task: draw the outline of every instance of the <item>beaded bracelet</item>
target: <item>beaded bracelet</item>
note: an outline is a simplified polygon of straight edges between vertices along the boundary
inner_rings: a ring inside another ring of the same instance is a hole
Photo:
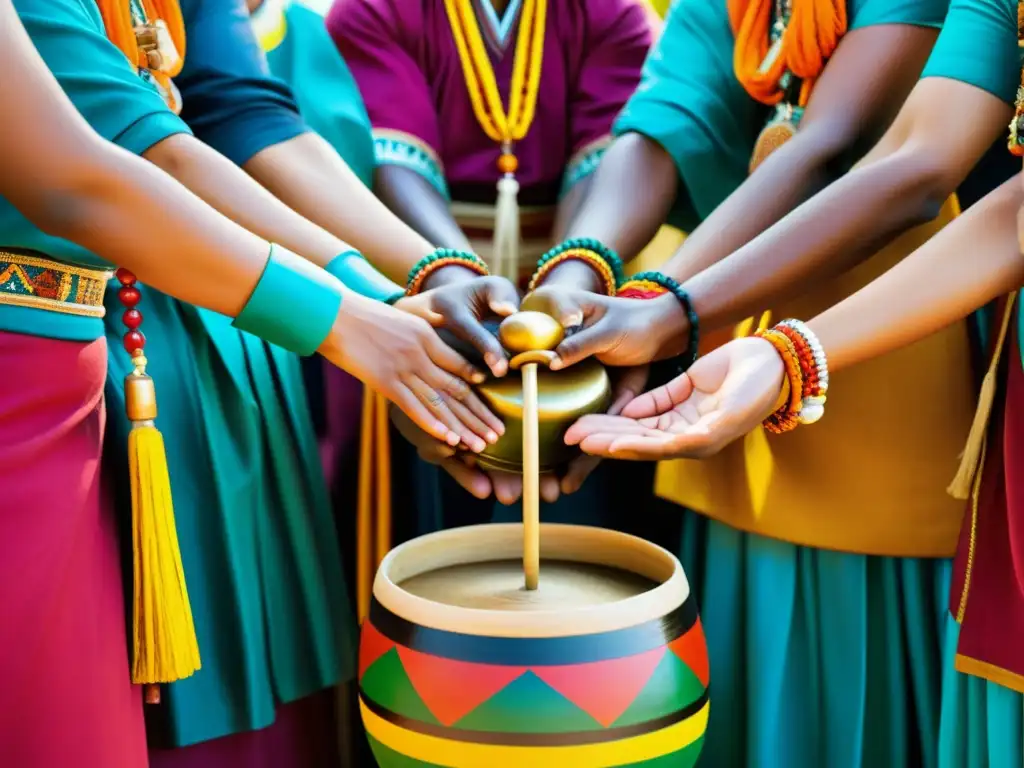
[[[482,276],[489,276],[489,270],[485,262],[478,256],[470,252],[444,248],[437,248],[431,253],[419,260],[410,270],[405,291],[405,296],[413,296],[419,293],[428,277],[437,271],[447,266],[458,265],[471,270]]]
[[[604,285],[605,293],[610,296],[615,296],[619,286],[624,280],[623,264],[619,256],[612,250],[595,239],[589,238],[577,238],[567,240],[546,252],[538,262],[536,270],[529,283],[528,291],[533,291],[557,265],[569,260],[577,260],[585,262],[599,274]]]
[[[789,431],[799,425],[814,423],[823,416],[828,386],[828,374],[827,359],[818,339],[804,323],[791,319],[782,322],[770,329],[758,331],[756,335],[770,342],[783,359],[790,391],[788,400],[764,422],[765,428],[773,432]]]
[[[763,425],[767,431],[778,434],[793,430],[800,424],[799,415],[802,405],[802,395],[804,383],[803,371],[796,348],[787,335],[773,328],[758,331],[755,335],[771,343],[783,360],[786,376],[790,386],[790,394],[785,404],[771,414],[764,420]]]
[[[823,416],[829,382],[827,357],[817,338],[807,325],[796,319],[788,319],[775,326],[790,338],[800,351],[802,365],[806,365],[808,372],[806,376],[812,382],[810,386],[805,386],[802,396],[802,405],[800,413],[800,424],[808,424],[816,422]]]
[[[689,323],[689,337],[687,349],[680,358],[680,372],[685,372],[696,361],[698,354],[700,327],[699,319],[688,293],[676,280],[660,272],[650,271],[637,274],[622,284],[617,295],[626,298],[651,299],[671,292],[683,307]]]

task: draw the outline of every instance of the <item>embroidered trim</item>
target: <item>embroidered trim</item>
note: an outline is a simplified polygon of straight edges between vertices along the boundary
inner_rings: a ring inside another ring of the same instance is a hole
[[[0,251],[0,304],[29,307],[60,313],[101,318],[105,315],[103,299],[105,287],[113,272],[99,269],[92,269],[65,264],[49,259]]]
[[[451,200],[444,176],[443,167],[436,153],[425,143],[408,133],[392,130],[375,130],[373,134],[374,140],[375,165],[395,165],[407,168],[420,174],[439,191],[446,200]]]
[[[594,172],[597,168],[605,152],[614,139],[609,135],[588,143],[573,155],[570,159],[565,171],[559,194],[560,198],[565,196],[574,186]]]

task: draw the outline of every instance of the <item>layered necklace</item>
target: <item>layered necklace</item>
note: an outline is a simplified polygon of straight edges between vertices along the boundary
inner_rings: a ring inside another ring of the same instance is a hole
[[[466,86],[477,122],[488,137],[500,146],[501,153],[496,164],[500,174],[495,216],[493,271],[514,280],[518,274],[519,242],[518,183],[516,179],[518,160],[515,154],[515,144],[526,136],[535,116],[545,41],[547,0],[524,0],[518,30],[508,108],[503,105],[493,68],[488,56],[471,0],[445,0],[445,7],[460,60]]]
[[[108,38],[118,47],[138,70],[141,77],[155,86],[170,108],[177,113],[181,110],[181,98],[171,79],[182,70],[185,52],[185,31],[179,3],[175,0],[97,0]]]
[[[815,82],[847,29],[846,0],[773,0],[739,0],[728,0],[730,20],[735,35],[734,70],[737,78],[751,97],[775,109],[757,139],[750,163],[751,172],[776,149],[795,135]]]

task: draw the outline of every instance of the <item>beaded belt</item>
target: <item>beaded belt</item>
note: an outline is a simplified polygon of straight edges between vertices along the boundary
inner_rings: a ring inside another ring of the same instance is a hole
[[[106,314],[103,303],[104,291],[113,272],[100,269],[93,269],[61,263],[47,258],[0,250],[0,305],[14,305],[46,310],[59,313],[101,318]]]

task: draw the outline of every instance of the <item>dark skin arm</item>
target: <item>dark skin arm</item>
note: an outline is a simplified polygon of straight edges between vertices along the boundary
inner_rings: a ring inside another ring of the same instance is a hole
[[[886,123],[899,102],[882,93],[895,81],[907,85],[901,72],[911,68],[902,57],[911,54],[915,77],[935,34],[929,30],[906,27],[881,27],[859,30],[889,38],[884,50],[876,50],[872,37],[855,33],[844,39],[817,86],[806,117],[817,111],[826,131],[811,131],[813,120],[774,155],[690,237],[664,271],[683,280],[706,331],[728,326],[786,297],[812,290],[814,285],[854,266],[901,232],[932,217],[1005,126],[1010,111],[1002,101],[984,91],[952,80],[933,78],[918,82],[889,130],[852,172],[845,175],[788,215],[774,201],[788,195],[787,206],[792,207],[797,182],[783,180],[788,164],[800,164],[798,149],[806,143],[816,162],[802,164],[806,193],[821,185],[821,170],[843,154],[824,134],[839,130],[817,105],[846,100],[846,152],[873,137],[858,126]],[[564,314],[588,315],[587,330],[567,340],[559,352],[566,364],[595,353],[614,365],[624,358],[656,359],[683,351],[689,334],[686,319],[672,297],[646,302],[640,317],[628,318],[632,302],[598,299],[585,309],[580,300],[562,300]],[[778,222],[733,252],[734,228],[749,237],[751,220],[772,221]],[[901,30],[918,40],[918,45],[893,47],[893,35]],[[857,42],[859,56],[850,57],[850,42]],[[873,89],[862,93],[857,83],[873,84]],[[658,328],[658,338],[638,330]],[[778,175],[778,184],[762,184]]]
[[[556,229],[556,241],[578,237],[592,237],[607,245],[628,261],[637,255],[655,235],[665,220],[677,193],[679,181],[676,167],[670,155],[657,143],[641,135],[632,133],[619,137],[606,152],[593,176],[575,214],[560,222],[562,228]],[[549,274],[545,285],[599,292],[601,283],[591,269],[575,261],[560,265]],[[621,190],[629,190],[630,194],[621,194]]]
[[[463,250],[472,250],[468,240],[453,217],[447,200],[420,174],[410,169],[395,165],[385,164],[375,169],[374,190],[384,204],[407,225],[437,246]]]

